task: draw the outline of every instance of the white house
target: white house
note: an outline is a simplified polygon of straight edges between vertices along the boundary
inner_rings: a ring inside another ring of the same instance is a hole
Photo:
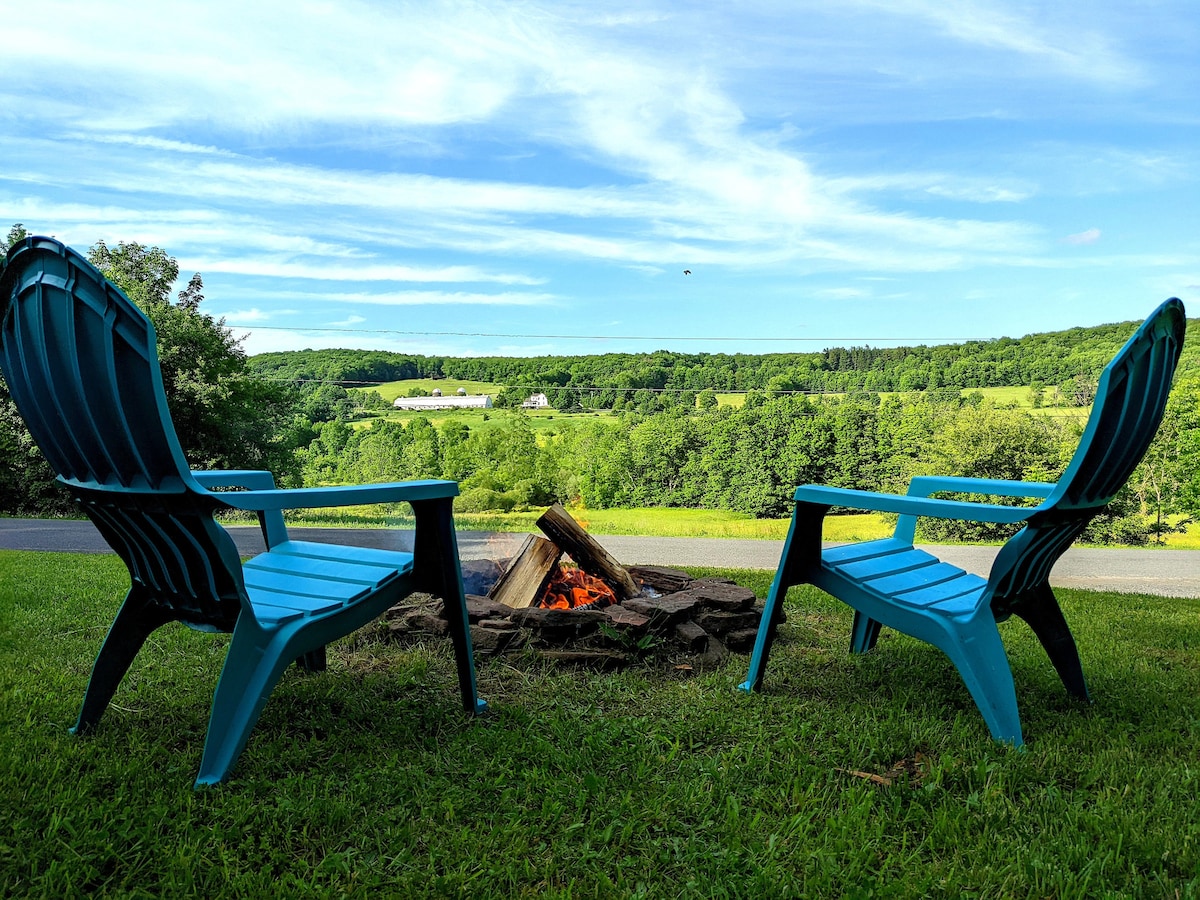
[[[394,407],[399,409],[414,410],[435,410],[465,408],[492,408],[493,404],[490,395],[466,395],[462,392],[453,396],[442,396],[440,391],[434,390],[434,396],[424,397],[398,397],[394,402]]]
[[[522,407],[535,409],[540,408],[548,408],[550,405],[547,396],[543,393],[535,393],[522,403]]]

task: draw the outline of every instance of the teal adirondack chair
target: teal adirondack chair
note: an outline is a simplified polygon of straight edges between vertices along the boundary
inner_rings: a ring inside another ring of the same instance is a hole
[[[93,730],[144,641],[158,627],[175,620],[200,631],[233,632],[224,666],[216,687],[197,786],[226,781],[278,679],[293,660],[311,671],[324,668],[326,644],[363,626],[416,590],[444,597],[454,647],[462,701],[468,712],[480,713],[486,704],[478,698],[452,513],[455,482],[426,481],[278,491],[271,473],[263,471],[190,472],[167,408],[158,361],[154,329],[146,316],[79,254],[53,239],[32,236],[11,248],[0,279],[0,360],[13,400],[58,477],[128,568],[132,585],[97,657],[74,733]],[[289,539],[282,510],[405,501],[413,507],[416,527],[412,553],[320,544]],[[268,550],[243,565],[232,539],[212,515],[223,508],[257,513]]]
[[[1184,339],[1185,319],[1183,303],[1173,297],[1156,309],[1107,366],[1099,382],[1093,409],[1073,458],[1057,484],[925,476],[912,479],[907,496],[808,485],[795,491],[796,506],[778,569],[767,599],[743,691],[759,690],[786,593],[791,585],[811,583],[856,609],[851,636],[851,652],[867,652],[874,647],[882,625],[890,627],[937,646],[954,662],[994,738],[1020,747],[1023,740],[1013,679],[997,624],[1014,614],[1027,622],[1041,642],[1070,695],[1089,698],[1076,645],[1048,581],[1052,566],[1088,523],[1112,499],[1144,455],[1160,423]],[[963,571],[912,545],[919,516],[1025,525],[999,551],[987,579]],[[822,517],[833,506],[900,514],[892,538],[821,550]],[[932,498],[936,492],[1041,499],[1037,506],[1012,506]]]

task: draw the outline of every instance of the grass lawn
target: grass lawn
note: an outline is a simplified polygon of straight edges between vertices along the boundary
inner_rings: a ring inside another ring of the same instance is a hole
[[[599,510],[573,509],[568,511],[595,534],[677,537],[700,537],[784,540],[790,519],[758,519],[733,511],[669,508]],[[311,525],[357,527],[413,527],[406,507],[376,505],[319,510],[298,510],[287,513],[288,522],[298,526]],[[857,542],[891,536],[894,525],[882,514],[858,514],[829,516],[824,520],[823,539],[835,542]],[[463,530],[517,532],[536,531],[535,521],[544,509],[534,511],[455,513],[456,526]],[[1147,546],[1184,550],[1200,550],[1200,526],[1192,526],[1186,533],[1165,535],[1163,544]]]
[[[382,395],[389,403],[401,396],[406,396],[410,390],[417,389],[430,393],[435,389],[440,389],[445,396],[453,395],[461,388],[471,395],[488,394],[494,398],[503,389],[502,385],[489,382],[443,379],[410,379],[383,383],[369,387],[350,389],[354,391],[373,391]]]
[[[329,672],[311,677],[290,670],[274,692],[228,786],[193,793],[210,697],[228,639],[172,627],[160,630],[142,651],[95,736],[69,735],[95,653],[128,582],[117,558],[0,551],[0,896],[772,897],[1195,897],[1200,895],[1200,772],[1195,745],[1200,726],[1200,601],[1062,590],[1063,609],[1075,628],[1095,700],[1089,707],[1070,701],[1030,631],[1017,621],[1004,624],[1028,743],[1024,752],[994,744],[948,660],[928,646],[887,631],[872,655],[847,655],[850,611],[813,590],[794,591],[761,696],[736,692],[748,661],[741,655],[704,674],[654,662],[613,674],[558,668],[519,653],[480,663],[479,682],[491,713],[472,721],[459,708],[448,640],[398,647],[377,624],[331,647]],[[738,581],[765,593],[770,573],[733,572]]]
[[[790,519],[758,519],[733,511],[671,508],[646,508],[642,509],[569,509],[570,514],[594,534],[780,540],[785,539]],[[288,511],[288,524],[357,527],[412,527],[412,519],[405,506],[374,505],[328,509]],[[537,531],[535,523],[545,508],[522,512],[455,512],[455,523],[460,530],[515,532]],[[826,517],[824,533],[825,540],[848,542],[874,539],[890,535],[893,527],[883,516],[871,514]]]
[[[592,421],[611,423],[618,421],[618,417],[611,414],[599,412],[564,413],[551,409],[525,410],[490,409],[460,409],[456,410],[420,411],[406,411],[396,410],[377,417],[399,422],[407,422],[415,418],[427,418],[437,429],[449,421],[461,422],[473,430],[499,427],[518,417],[523,418],[534,432],[561,432],[564,428]],[[350,427],[359,428],[369,427],[374,418],[353,420]]]

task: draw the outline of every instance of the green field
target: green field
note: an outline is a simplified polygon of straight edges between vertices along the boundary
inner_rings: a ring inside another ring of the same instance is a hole
[[[462,388],[470,395],[487,394],[496,397],[505,386],[496,383],[447,379],[411,379],[384,383],[373,387],[351,389],[351,391],[375,391],[390,402],[416,388],[429,392],[438,388],[445,395],[452,395]],[[961,390],[962,397],[977,392],[997,405],[1029,410],[1034,410],[1028,385],[1004,387],[974,388]],[[1046,415],[1083,418],[1088,414],[1089,408],[1052,405],[1052,391],[1046,390],[1044,404],[1038,411]],[[740,407],[745,404],[745,393],[717,392],[718,405]],[[817,396],[840,397],[845,395],[831,393]],[[879,396],[887,397],[896,395],[885,391]],[[546,414],[547,410],[529,411],[535,414]]]
[[[756,519],[744,514],[723,510],[682,509],[668,508],[599,510],[572,508],[568,512],[593,534],[675,537],[726,538],[784,540],[790,519]],[[377,505],[321,510],[297,510],[288,512],[289,524],[349,527],[413,527],[406,507],[386,507]],[[535,522],[545,509],[539,509],[521,512],[472,512],[455,514],[455,524],[461,531],[537,532]],[[865,514],[827,517],[824,530],[825,540],[843,542],[869,540],[890,535],[892,526],[881,515]]]
[[[494,398],[503,389],[502,385],[486,382],[446,379],[409,379],[383,383],[376,386],[351,389],[351,394],[355,391],[372,391],[380,394],[390,403],[399,397],[408,395],[409,391],[419,389],[431,394],[434,389],[441,390],[443,395],[448,396],[456,394],[459,389],[464,389],[469,395],[488,394]]]
[[[489,409],[462,409],[458,410],[414,411],[395,410],[375,417],[358,419],[351,423],[351,428],[370,428],[371,422],[380,418],[403,423],[418,418],[428,419],[437,429],[447,422],[459,422],[472,429],[501,427],[519,417],[525,421],[533,431],[540,433],[552,433],[583,422],[598,421],[610,423],[619,421],[617,416],[604,412],[565,413],[550,409],[527,410]]]

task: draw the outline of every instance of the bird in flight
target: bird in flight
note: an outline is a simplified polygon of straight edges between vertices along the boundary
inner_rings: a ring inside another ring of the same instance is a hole
[[[684,275],[688,275],[692,274],[690,269],[686,269],[682,271]]]

